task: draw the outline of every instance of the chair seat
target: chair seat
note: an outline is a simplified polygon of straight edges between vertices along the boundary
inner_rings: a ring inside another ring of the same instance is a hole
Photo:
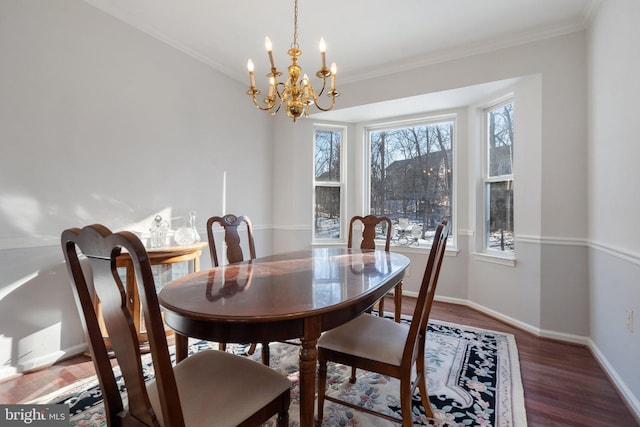
[[[369,314],[362,314],[356,318],[338,327],[328,331],[322,335],[318,342],[318,347],[338,352],[345,353],[358,357],[377,361],[397,366],[400,365],[410,326],[402,323],[397,323],[389,319],[383,318]]]
[[[186,426],[236,426],[263,407],[277,396],[291,387],[291,383],[287,378],[268,367],[254,361],[224,352],[213,350],[205,350],[186,358],[175,366],[174,372]],[[153,379],[147,385],[150,401],[161,424],[163,423],[156,383]]]

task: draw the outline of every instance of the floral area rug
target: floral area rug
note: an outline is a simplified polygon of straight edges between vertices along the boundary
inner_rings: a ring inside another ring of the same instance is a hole
[[[517,349],[513,335],[432,320],[429,324],[426,354],[428,396],[435,411],[435,418],[427,418],[418,395],[413,398],[413,417],[415,425],[470,427],[481,426],[518,427],[527,425]],[[351,367],[328,363],[327,394],[400,418],[399,383],[396,379],[359,370],[356,383],[348,383]],[[77,427],[106,427],[100,387],[94,377],[28,403],[64,403],[70,406],[70,425]],[[273,342],[270,346],[271,360],[269,364],[292,380],[290,416],[290,427],[299,426],[299,397],[298,346]],[[389,421],[326,400],[323,427],[384,427],[397,425]],[[253,358],[259,363],[260,355],[259,346],[253,355],[246,355],[247,346],[229,345],[227,351]],[[217,349],[217,344],[195,340],[190,346],[190,352],[211,348]],[[149,355],[145,355],[146,376],[152,379],[153,371]],[[273,419],[264,426],[275,426]]]

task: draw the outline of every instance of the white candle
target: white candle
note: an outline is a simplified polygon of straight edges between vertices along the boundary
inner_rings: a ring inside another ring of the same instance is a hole
[[[272,98],[274,94],[275,88],[275,81],[274,77],[270,77],[270,82],[268,96],[270,98]]]
[[[247,67],[249,71],[250,79],[250,84],[252,88],[255,87],[254,70],[254,64],[252,60],[250,58],[247,63]]]
[[[321,37],[319,45],[319,48],[321,53],[322,65],[322,69],[326,68],[326,44],[323,38]]]
[[[271,66],[271,68],[275,68],[273,55],[272,52],[272,43],[269,37],[265,37],[265,47],[268,53],[269,58]]]
[[[335,90],[335,75],[337,71],[337,67],[334,61],[331,66],[331,90]]]

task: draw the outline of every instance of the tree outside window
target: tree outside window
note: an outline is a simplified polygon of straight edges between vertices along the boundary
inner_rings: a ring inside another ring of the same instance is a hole
[[[485,195],[485,249],[513,254],[515,249],[514,236],[513,175],[512,167],[513,163],[513,138],[514,134],[513,119],[513,102],[508,102],[503,104],[489,108],[485,112],[487,132],[486,143],[486,172],[484,181]]]
[[[425,247],[430,246],[436,226],[443,219],[452,220],[453,166],[453,148],[455,120],[451,117],[440,121],[427,121],[401,126],[394,126],[367,130],[370,156],[370,214],[391,217],[394,227],[393,234],[393,245]]]

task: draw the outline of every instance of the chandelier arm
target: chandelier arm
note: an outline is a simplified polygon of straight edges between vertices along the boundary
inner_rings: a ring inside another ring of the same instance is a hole
[[[254,88],[249,91],[252,96],[253,102],[255,106],[259,109],[263,111],[270,111],[276,105],[275,98],[271,100],[268,97],[264,99],[264,106],[260,105],[260,104],[257,99],[257,95],[262,92],[259,90]]]
[[[254,103],[257,108],[263,111],[271,111],[275,104],[273,104],[269,106],[268,104],[265,106],[264,107],[262,106],[254,99]]]
[[[333,109],[335,102],[335,98],[340,95],[337,91],[333,90],[328,93],[328,95],[331,99],[331,103],[329,107],[325,108],[321,107],[318,103],[316,99],[314,99],[315,104],[316,108],[317,108],[322,111],[329,111]]]
[[[275,87],[275,90],[274,107],[277,105],[276,109],[270,112],[272,113],[270,114],[274,115],[279,111],[283,103],[284,99],[284,98],[280,92],[278,92],[278,86],[280,85],[284,85],[281,83],[277,83]],[[279,100],[276,104],[276,99],[280,99]]]
[[[322,96],[326,87],[326,77],[323,77],[322,80],[323,84],[321,89],[317,96]]]
[[[282,103],[284,93],[285,89],[285,84],[282,82],[277,82],[275,86],[275,92],[277,97],[281,100],[280,103]]]

